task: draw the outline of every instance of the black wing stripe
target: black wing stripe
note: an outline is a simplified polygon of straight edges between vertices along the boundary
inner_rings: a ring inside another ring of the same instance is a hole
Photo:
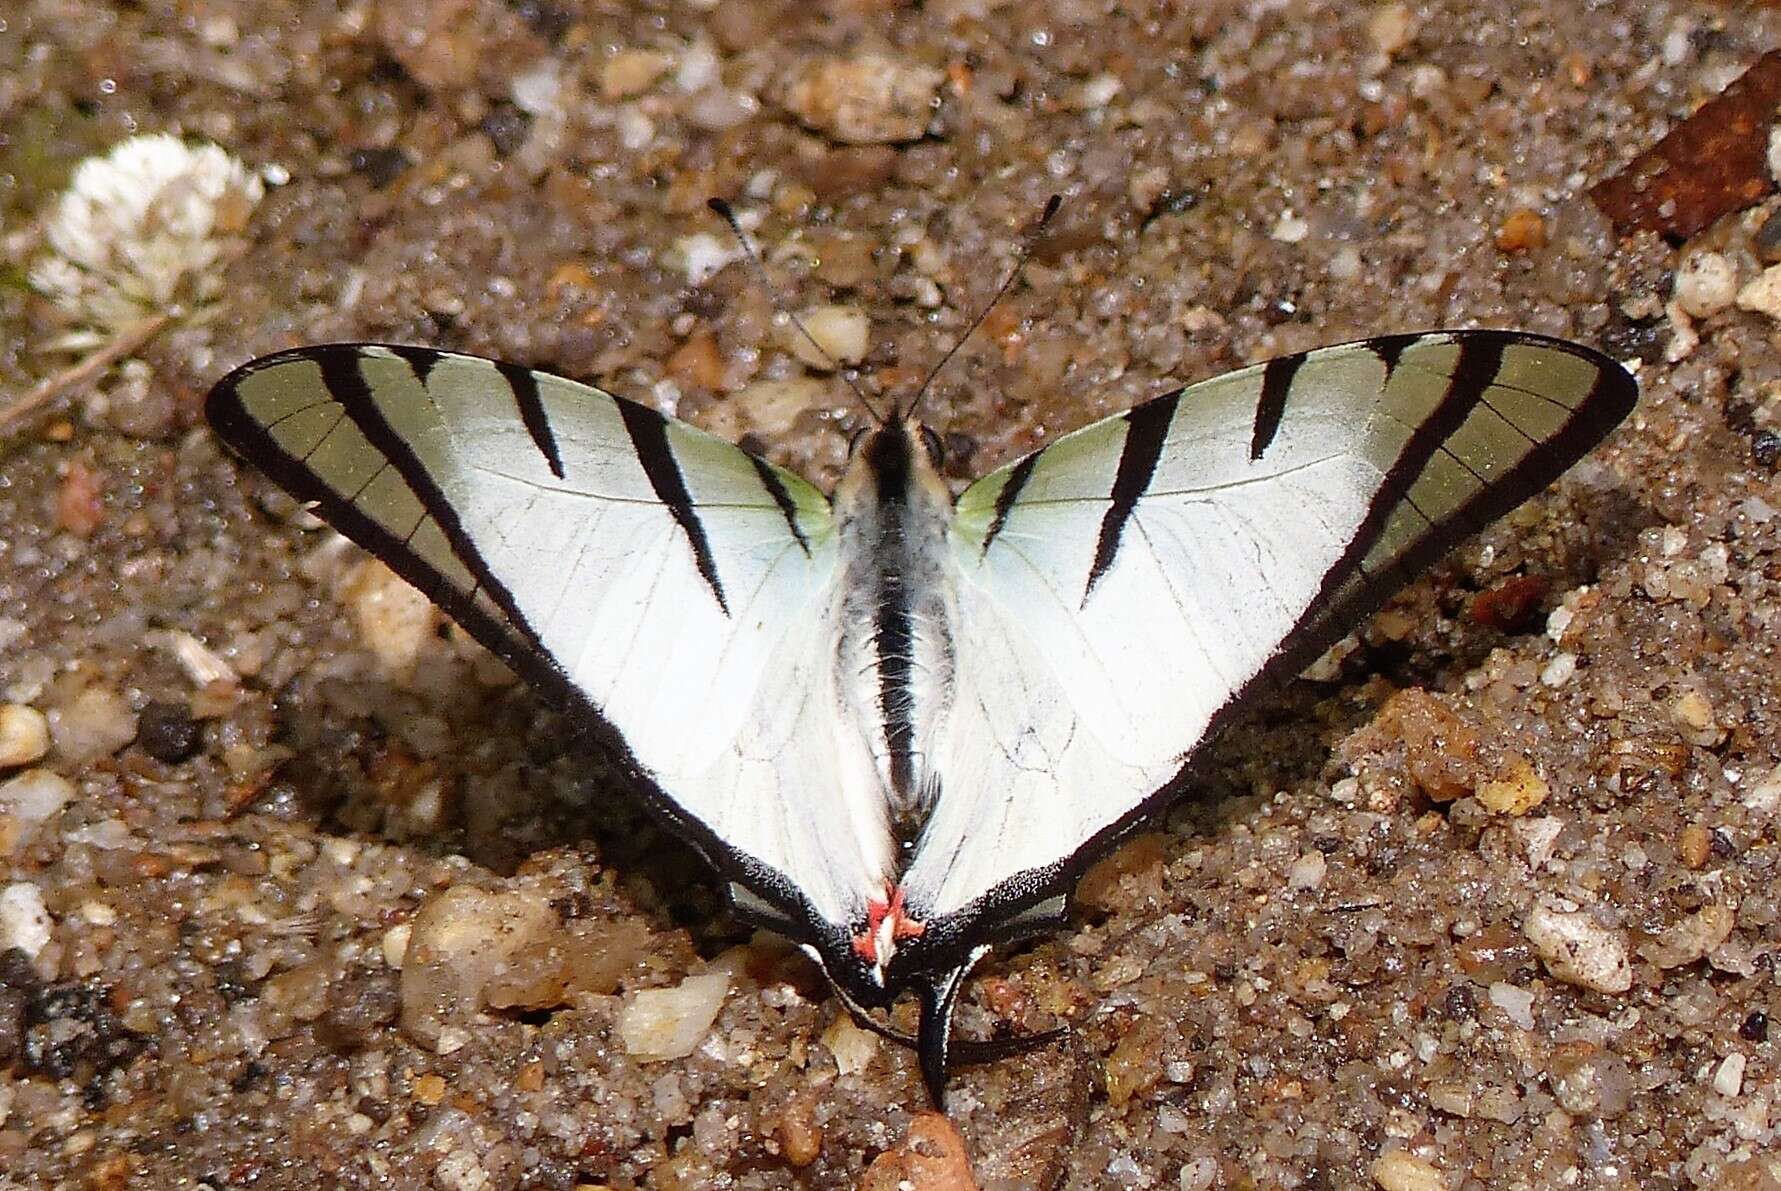
[[[1364,346],[1373,352],[1386,366],[1388,381],[1391,372],[1395,369],[1404,351],[1420,341],[1426,342],[1430,338],[1427,334],[1410,333],[1382,336],[1364,341]]]
[[[776,470],[769,464],[751,453],[748,458],[761,482],[763,487],[780,511],[796,541],[806,556],[810,556],[810,547],[806,536],[798,521],[796,504],[791,498]]]
[[[1153,478],[1180,395],[1177,391],[1138,406],[1125,415],[1128,427],[1110,496],[1110,504],[1102,520],[1095,554],[1084,591],[1084,605],[1117,554],[1124,527]]]
[[[545,459],[554,477],[564,479],[565,472],[558,446],[540,393],[537,373],[530,369],[508,362],[495,362],[495,368],[509,386],[527,432]]]
[[[311,357],[319,367],[327,390],[371,446],[392,463],[447,538],[455,555],[528,643],[537,648],[540,639],[506,586],[491,571],[464,529],[457,512],[414,450],[390,425],[360,367],[365,356],[360,351],[344,350],[314,352]]]
[[[408,363],[418,380],[424,388],[434,367],[443,360],[443,354],[437,350],[416,346],[391,346],[388,350],[394,355]]]
[[[1385,476],[1352,540],[1327,573],[1311,608],[1323,608],[1375,544],[1394,510],[1404,501],[1421,470],[1444,442],[1462,425],[1499,371],[1507,341],[1494,335],[1465,336],[1459,340],[1458,353],[1446,393],[1411,434]]]
[[[635,402],[614,398],[614,403],[629,435],[641,466],[659,500],[667,507],[686,536],[697,568],[724,614],[729,615],[727,601],[713,559],[705,530],[691,499],[667,437],[667,420],[660,412]]]
[[[1031,476],[1044,451],[1040,450],[1032,453],[1017,462],[997,496],[992,520],[983,539],[980,556],[987,555],[990,546],[1003,529],[1012,508]]]
[[[1306,358],[1304,353],[1272,359],[1263,366],[1261,390],[1257,405],[1249,457],[1253,461],[1260,459],[1278,432],[1285,410],[1287,400],[1293,380]]]

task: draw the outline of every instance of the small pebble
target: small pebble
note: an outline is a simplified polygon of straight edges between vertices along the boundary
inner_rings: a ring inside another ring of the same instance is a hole
[[[823,1129],[815,1119],[813,1098],[806,1094],[793,1097],[778,1116],[773,1128],[787,1163],[795,1168],[807,1167],[820,1155],[823,1139]]]
[[[139,718],[138,744],[152,757],[167,764],[182,764],[196,754],[202,741],[202,730],[185,705],[155,700],[145,707]]]
[[[1082,110],[1097,110],[1103,108],[1122,92],[1124,84],[1117,74],[1105,73],[1096,76],[1084,82],[1077,92],[1077,107]]]
[[[92,535],[103,522],[105,509],[103,487],[98,475],[78,459],[67,464],[57,495],[56,518],[58,527],[78,537],[84,538]]]
[[[1460,1118],[1468,1118],[1473,1114],[1475,1098],[1471,1088],[1464,1083],[1440,1081],[1428,1085],[1427,1095],[1430,1106],[1448,1115]]]
[[[359,563],[347,580],[343,595],[362,644],[374,654],[385,673],[393,676],[408,673],[426,642],[434,636],[442,615],[429,599],[380,561],[367,558]]]
[[[949,1118],[939,1112],[923,1112],[910,1121],[908,1131],[898,1144],[875,1157],[857,1184],[858,1191],[978,1191],[964,1140]]]
[[[549,939],[560,929],[557,915],[542,898],[526,891],[495,891],[457,884],[430,898],[414,917],[402,964],[402,1023],[405,1030],[443,1054],[447,1029],[482,1009],[484,989],[505,968],[514,955],[531,944]],[[385,936],[385,958],[391,941]]]
[[[1604,1120],[1617,1118],[1627,1111],[1634,1088],[1632,1071],[1626,1061],[1619,1056],[1587,1041],[1575,1041],[1555,1047],[1550,1058],[1549,1080],[1556,1099],[1565,1110],[1574,1116]]]
[[[1712,833],[1703,823],[1691,822],[1684,827],[1680,837],[1678,853],[1686,867],[1692,870],[1697,870],[1703,867],[1711,856],[1712,844]]]
[[[1558,838],[1563,828],[1563,821],[1557,817],[1548,816],[1539,818],[1518,820],[1511,829],[1522,846],[1524,857],[1530,869],[1537,871],[1551,858]]]
[[[1725,729],[1718,724],[1711,701],[1699,690],[1689,689],[1677,696],[1670,706],[1671,719],[1690,743],[1706,747],[1719,743],[1726,736]]]
[[[1736,1052],[1725,1057],[1719,1065],[1713,1077],[1713,1088],[1718,1094],[1730,1098],[1740,1096],[1742,1089],[1743,1078],[1747,1060],[1744,1055]]]
[[[41,890],[30,882],[15,882],[0,890],[0,952],[15,948],[24,952],[30,959],[35,960],[52,937],[54,923],[45,905]]]
[[[1345,636],[1334,644],[1309,665],[1300,675],[1305,681],[1328,683],[1341,681],[1344,662],[1360,649],[1359,637],[1351,633]]]
[[[1781,264],[1768,268],[1742,287],[1736,295],[1736,304],[1741,308],[1763,314],[1773,319],[1781,320]]]
[[[1536,211],[1529,208],[1522,208],[1510,213],[1500,226],[1496,234],[1496,243],[1500,250],[1510,253],[1522,253],[1542,248],[1548,243],[1548,234],[1544,218]]]
[[[1289,891],[1317,889],[1322,886],[1325,880],[1327,871],[1327,861],[1322,853],[1314,849],[1302,854],[1293,864],[1288,872],[1286,886]]]
[[[394,970],[401,970],[410,940],[412,929],[409,923],[402,923],[390,928],[383,936],[381,946],[382,955],[387,966]]]
[[[727,372],[723,355],[714,333],[708,328],[700,328],[689,336],[683,344],[670,354],[665,364],[669,376],[684,387],[699,388],[715,392],[726,388]]]
[[[553,57],[542,57],[514,75],[507,92],[513,96],[513,113],[524,112],[528,116],[559,117],[563,111],[563,66]],[[528,121],[510,118],[496,123],[506,126],[493,138],[499,147],[501,141],[509,142],[501,153],[509,153],[524,144]]]
[[[169,630],[161,633],[150,635],[153,643],[168,651],[194,686],[201,688],[219,682],[233,684],[239,681],[239,676],[229,663],[190,633],[182,630]]]
[[[51,710],[48,715],[50,733],[58,753],[74,763],[85,763],[111,755],[130,743],[137,734],[137,717],[122,694],[108,687],[94,685],[85,688],[65,706]]]
[[[1291,209],[1287,209],[1280,214],[1270,234],[1272,239],[1282,243],[1294,244],[1302,242],[1309,234],[1310,226],[1308,221]]]
[[[848,1076],[865,1069],[879,1049],[880,1040],[877,1036],[857,1026],[849,1015],[843,1013],[825,1030],[821,1038],[822,1045],[827,1048],[834,1059],[839,1076]]]
[[[1627,932],[1601,926],[1586,912],[1565,912],[1536,905],[1527,915],[1523,927],[1524,933],[1552,975],[1563,982],[1607,993],[1625,993],[1632,985]]]
[[[1177,1179],[1178,1191],[1207,1191],[1218,1182],[1220,1172],[1217,1160],[1207,1155],[1202,1154],[1190,1160],[1183,1165]]]
[[[1446,1191],[1448,1185],[1439,1169],[1430,1163],[1403,1150],[1397,1150],[1380,1156],[1372,1165],[1370,1172],[1375,1183],[1385,1191]]]
[[[754,381],[731,395],[731,404],[743,417],[749,430],[772,439],[779,439],[791,431],[799,415],[808,409],[819,408],[824,404],[829,392],[828,383],[805,375],[777,379],[766,379]]]
[[[784,90],[783,104],[801,123],[844,144],[885,144],[912,141],[924,136],[933,117],[940,89],[947,76],[938,69],[873,53],[854,58],[824,58],[808,64]]]
[[[617,52],[602,65],[599,78],[602,97],[609,101],[633,97],[649,89],[665,74],[673,62],[666,54],[648,50],[632,49]]]
[[[856,364],[864,358],[869,348],[870,321],[865,312],[856,307],[839,305],[823,305],[802,311],[801,320],[809,338],[788,320],[780,330],[782,343],[794,356],[808,367],[825,371],[833,369],[837,363],[844,365]]]
[[[730,264],[743,258],[745,254],[733,240],[723,239],[709,232],[700,232],[677,239],[668,255],[667,263],[678,266],[683,272],[688,286],[700,286]]]
[[[1689,256],[1677,270],[1674,285],[1674,299],[1685,313],[1695,318],[1705,318],[1731,305],[1738,295],[1736,268],[1723,253],[1704,251]]]
[[[1777,766],[1759,779],[1746,791],[1740,800],[1742,805],[1756,814],[1768,818],[1781,813],[1781,766]]]
[[[1525,759],[1516,757],[1507,776],[1485,780],[1477,788],[1475,796],[1485,808],[1495,813],[1514,816],[1524,815],[1544,802],[1550,793],[1548,784]]]
[[[1640,954],[1658,967],[1667,970],[1698,962],[1725,942],[1735,925],[1736,915],[1732,907],[1715,903],[1706,906],[1645,941],[1640,948]]]
[[[1375,9],[1367,23],[1368,36],[1377,50],[1385,55],[1394,55],[1409,44],[1416,31],[1416,21],[1408,6],[1401,3],[1390,3]]]
[[[1769,214],[1753,236],[1753,244],[1760,260],[1767,264],[1774,264],[1781,261],[1781,207]]]
[[[645,989],[632,994],[618,1016],[617,1032],[628,1053],[641,1062],[679,1059],[691,1054],[708,1032],[727,996],[730,978],[727,972],[716,971],[687,977],[672,988]]]
[[[27,705],[9,703],[0,706],[0,768],[12,768],[38,760],[48,751],[50,738],[47,718],[40,712]]]
[[[1532,1012],[1534,997],[1530,991],[1500,981],[1489,985],[1488,996],[1491,1002],[1504,1012],[1517,1027],[1526,1030],[1532,1030],[1535,1024]]]
[[[689,45],[681,57],[675,73],[674,85],[683,92],[695,93],[714,85],[721,79],[721,64],[714,45],[708,40],[701,38]]]
[[[1554,688],[1562,687],[1573,677],[1577,669],[1577,655],[1567,652],[1560,652],[1554,656],[1542,670],[1540,678],[1543,685]]]
[[[1119,1041],[1103,1064],[1103,1074],[1108,1102],[1117,1109],[1151,1089],[1162,1079],[1161,1030],[1153,1018],[1139,1018]]]

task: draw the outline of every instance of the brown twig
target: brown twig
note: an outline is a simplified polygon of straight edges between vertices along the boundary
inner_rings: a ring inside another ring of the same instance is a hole
[[[45,380],[17,400],[0,410],[0,431],[6,431],[16,422],[42,407],[66,391],[90,381],[110,366],[141,348],[171,320],[171,314],[161,313],[140,319],[121,330],[114,338],[79,361]]]

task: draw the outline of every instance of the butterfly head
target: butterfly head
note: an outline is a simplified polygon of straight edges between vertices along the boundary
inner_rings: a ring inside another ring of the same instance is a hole
[[[866,501],[882,505],[907,505],[918,501],[949,509],[953,499],[942,475],[943,445],[938,435],[912,417],[906,415],[865,431],[854,441],[850,463],[835,494],[838,503]]]

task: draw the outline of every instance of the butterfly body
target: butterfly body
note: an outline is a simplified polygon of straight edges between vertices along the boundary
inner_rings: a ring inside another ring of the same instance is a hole
[[[953,669],[953,609],[948,598],[946,536],[952,515],[952,499],[930,453],[927,436],[901,419],[869,432],[832,497],[841,556],[836,593],[842,606],[837,643],[837,682],[845,691],[842,720],[868,741],[893,834],[903,848],[913,843],[938,781],[923,759],[949,702]]]
[[[250,361],[213,388],[206,410],[221,437],[418,587],[535,685],[583,717],[652,809],[723,872],[737,913],[798,943],[856,1010],[886,1006],[905,990],[919,995],[922,1074],[937,1101],[944,1087],[952,1005],[970,968],[992,945],[1060,926],[1077,876],[1133,827],[1188,787],[1207,740],[1239,710],[1296,673],[1450,545],[1550,483],[1630,411],[1638,390],[1623,368],[1585,347],[1519,332],[1459,331],[1382,337],[1270,361],[1167,394],[1071,433],[973,483],[955,500],[939,473],[931,436],[901,416],[865,433],[833,495],[732,445],[619,396],[517,366],[420,348],[337,343]]]

